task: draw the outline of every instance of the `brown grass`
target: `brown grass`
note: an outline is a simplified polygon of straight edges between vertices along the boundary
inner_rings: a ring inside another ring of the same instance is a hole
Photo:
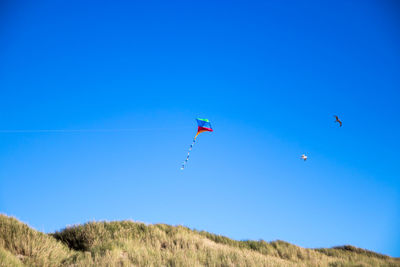
[[[0,215],[0,266],[127,266],[400,266],[400,260],[373,252],[349,246],[339,247],[328,249],[306,249],[281,241],[268,242],[262,241],[238,241],[214,234],[192,230],[186,227],[161,224],[151,225],[130,221],[108,222],[92,222],[67,228],[52,234],[44,234],[33,229],[15,219],[4,215]]]

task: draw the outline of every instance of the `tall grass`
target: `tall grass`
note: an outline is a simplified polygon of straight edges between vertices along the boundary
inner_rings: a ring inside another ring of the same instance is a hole
[[[339,247],[328,249],[306,249],[281,241],[266,242],[262,241],[237,241],[221,236],[202,231],[197,231],[181,226],[173,226],[162,224],[151,225],[130,221],[108,222],[91,222],[66,228],[52,234],[43,234],[14,219],[0,214],[0,266],[147,266],[400,266],[400,260],[365,250],[349,246]]]

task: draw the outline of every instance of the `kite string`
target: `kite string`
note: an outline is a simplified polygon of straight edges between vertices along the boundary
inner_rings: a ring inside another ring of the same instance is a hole
[[[187,156],[187,157],[183,163],[181,167],[181,171],[182,170],[185,168],[185,164],[186,166],[188,159],[189,161],[189,156],[192,149],[196,141],[196,139],[197,135],[193,140],[192,144],[190,145],[189,150]]]
[[[127,132],[146,131],[150,131],[171,130],[171,128],[123,128],[119,129],[27,129],[19,130],[11,129],[1,130],[0,128],[0,133],[89,133],[94,132],[92,133],[99,132]],[[189,129],[189,127],[175,127],[172,129]]]

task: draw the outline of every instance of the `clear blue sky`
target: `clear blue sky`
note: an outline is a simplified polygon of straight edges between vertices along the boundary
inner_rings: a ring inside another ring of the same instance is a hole
[[[400,122],[400,6],[393,1],[108,1],[2,1],[0,8],[0,130],[81,129],[134,129],[129,132],[0,133],[0,212],[14,216],[41,231],[51,232],[72,224],[96,220],[113,220],[130,219],[151,223],[181,224],[238,239],[284,240],[306,247],[327,247],[348,244],[400,257]],[[215,132],[201,134],[184,171],[179,170],[196,130],[195,117],[210,118]],[[341,129],[334,123],[333,114],[338,114],[344,122]],[[299,158],[304,152],[310,157],[305,163]]]

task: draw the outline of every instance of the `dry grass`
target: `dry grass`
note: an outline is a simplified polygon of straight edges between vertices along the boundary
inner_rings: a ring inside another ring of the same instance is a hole
[[[198,232],[182,226],[171,226],[162,224],[150,225],[130,221],[110,222],[92,222],[67,228],[53,234],[47,235],[34,230],[15,219],[4,215],[0,215],[0,266],[131,266],[400,266],[400,260],[365,250],[349,246],[340,247],[329,249],[306,249],[281,241],[268,242],[262,241],[238,241],[205,232]]]
[[[0,215],[0,248],[10,253],[18,258],[21,263],[29,265],[50,266],[56,265],[71,254],[70,249],[60,242],[50,236],[32,229],[26,225],[13,218],[2,215]],[[11,260],[12,259],[3,253],[5,257]]]

